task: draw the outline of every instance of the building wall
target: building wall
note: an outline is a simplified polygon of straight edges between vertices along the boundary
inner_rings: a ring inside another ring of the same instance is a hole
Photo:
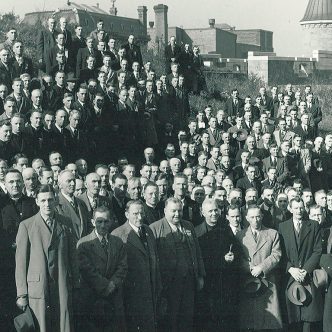
[[[241,58],[246,59],[248,56],[248,52],[253,51],[260,51],[260,46],[253,45],[240,43],[237,43],[236,46],[236,56],[237,58]]]
[[[206,29],[185,29],[186,37],[187,40],[191,40],[193,44],[199,46],[201,53],[216,53],[216,29],[212,29],[208,28]]]
[[[313,50],[321,50],[332,51],[332,24],[321,24],[310,24],[302,25],[302,27],[304,34],[305,56],[311,56]]]
[[[237,35],[237,44],[251,45],[259,47],[259,50],[263,52],[273,52],[273,33],[270,31],[262,30],[258,29],[255,29],[251,30],[236,30],[232,31],[233,33]],[[255,51],[257,50],[254,46],[253,49],[248,49],[248,51]]]
[[[224,57],[232,58],[236,57],[236,43],[237,39],[236,35],[233,34],[220,29],[216,29],[216,53],[220,53]]]

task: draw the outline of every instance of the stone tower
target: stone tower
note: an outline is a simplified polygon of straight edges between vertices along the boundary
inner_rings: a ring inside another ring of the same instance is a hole
[[[306,56],[312,56],[312,50],[321,50],[332,51],[332,0],[309,0],[309,2],[304,16],[300,23],[305,34],[304,40]]]

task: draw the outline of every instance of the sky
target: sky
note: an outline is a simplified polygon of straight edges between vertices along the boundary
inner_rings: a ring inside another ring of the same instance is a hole
[[[276,1],[270,0],[205,0],[201,1],[195,0],[160,0],[156,1],[150,0],[118,0],[114,3],[118,10],[118,15],[137,18],[137,7],[141,5],[147,6],[148,10],[148,21],[154,21],[154,15],[153,6],[159,3],[162,3],[168,6],[168,16],[169,26],[181,26],[185,28],[201,28],[208,27],[208,20],[213,17],[217,23],[226,23],[239,29],[253,29],[257,28],[269,30],[274,32],[274,48],[277,55],[284,56],[302,56],[304,53],[303,43],[301,41],[303,34],[299,22],[304,15],[308,0],[280,0]],[[53,10],[57,7],[66,7],[67,0],[11,0],[9,1],[1,0],[0,12],[4,13],[12,11],[23,18],[25,13],[30,12],[44,10]],[[111,0],[76,0],[72,2],[94,5],[99,2],[100,8],[108,11],[111,6]]]

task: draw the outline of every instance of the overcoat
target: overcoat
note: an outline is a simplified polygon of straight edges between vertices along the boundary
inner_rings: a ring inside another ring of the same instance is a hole
[[[54,223],[52,233],[49,229],[39,213],[32,217],[21,222],[19,228],[16,240],[17,245],[16,254],[16,268],[15,275],[17,292],[17,296],[27,295],[30,307],[36,319],[40,332],[68,332],[73,331],[72,322],[71,292],[72,288],[71,278],[78,280],[77,274],[78,272],[74,252],[73,241],[69,238],[71,237],[70,228],[67,226],[68,222],[65,217],[55,214]]]
[[[139,237],[127,221],[121,226],[115,229],[111,234],[121,239],[125,246],[127,252],[128,272],[124,284],[123,293],[127,327],[128,331],[135,331],[139,330],[148,332],[152,331],[156,331],[156,312],[157,302],[161,287],[159,266],[157,258],[157,254],[156,243],[152,233],[148,226],[143,225],[146,232],[147,242],[147,249]]]
[[[293,323],[302,321],[311,322],[316,322],[322,320],[323,308],[321,292],[317,290],[312,281],[310,281],[313,270],[318,268],[319,261],[322,253],[322,247],[321,232],[318,223],[312,220],[304,220],[301,227],[299,245],[296,237],[292,219],[284,222],[279,225],[279,230],[283,252],[283,261],[285,269],[285,290],[287,293],[287,286],[294,280],[288,271],[290,267],[302,268],[306,270],[308,274],[308,278],[312,291],[312,301],[306,306],[297,306],[289,301],[286,293],[286,303],[289,323]]]
[[[276,282],[276,268],[281,258],[281,250],[278,231],[262,226],[257,241],[255,240],[250,227],[242,230],[236,235],[242,245],[243,259],[241,264],[245,274],[248,278],[250,274],[250,264],[255,266],[260,265],[263,271],[263,276],[268,282],[268,289],[258,296],[250,297],[242,292],[240,299],[239,316],[240,314],[240,328],[245,329],[263,330],[268,329],[282,329],[282,321]]]
[[[79,240],[77,245],[78,251],[78,261],[81,278],[81,314],[86,315],[90,315],[94,313],[97,303],[103,300],[110,303],[110,306],[114,308],[114,314],[117,324],[120,328],[119,324],[123,323],[124,317],[122,293],[122,287],[127,271],[127,257],[125,248],[123,242],[115,236],[109,235],[106,253],[94,230],[91,233]],[[116,288],[109,296],[105,297],[104,294],[105,290],[112,280]]]

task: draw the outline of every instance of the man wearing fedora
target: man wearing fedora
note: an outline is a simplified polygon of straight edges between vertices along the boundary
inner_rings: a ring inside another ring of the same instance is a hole
[[[16,269],[15,273],[17,293],[17,306],[24,311],[28,305],[34,317],[37,331],[42,332],[68,332],[73,331],[71,292],[73,284],[78,285],[78,274],[74,244],[68,224],[68,219],[56,213],[55,208],[57,203],[53,187],[49,185],[42,185],[37,193],[36,202],[40,210],[36,215],[20,223],[16,239]]]
[[[309,219],[304,219],[304,204],[302,200],[296,197],[290,200],[289,206],[292,214],[292,219],[284,222],[279,225],[279,231],[282,243],[283,253],[283,261],[286,274],[285,286],[286,302],[288,317],[288,331],[294,332],[301,331],[321,331],[321,323],[323,311],[322,294],[316,287],[312,280],[312,273],[318,267],[322,251],[321,233],[317,222]]]
[[[248,206],[246,218],[250,226],[242,230],[236,235],[242,246],[243,257],[240,266],[242,267],[245,287],[240,295],[239,314],[239,321],[240,329],[259,330],[282,329],[282,320],[277,289],[276,269],[281,259],[281,250],[278,232],[262,225],[262,213],[259,207],[255,205]],[[252,283],[257,286],[252,293],[251,287]]]

